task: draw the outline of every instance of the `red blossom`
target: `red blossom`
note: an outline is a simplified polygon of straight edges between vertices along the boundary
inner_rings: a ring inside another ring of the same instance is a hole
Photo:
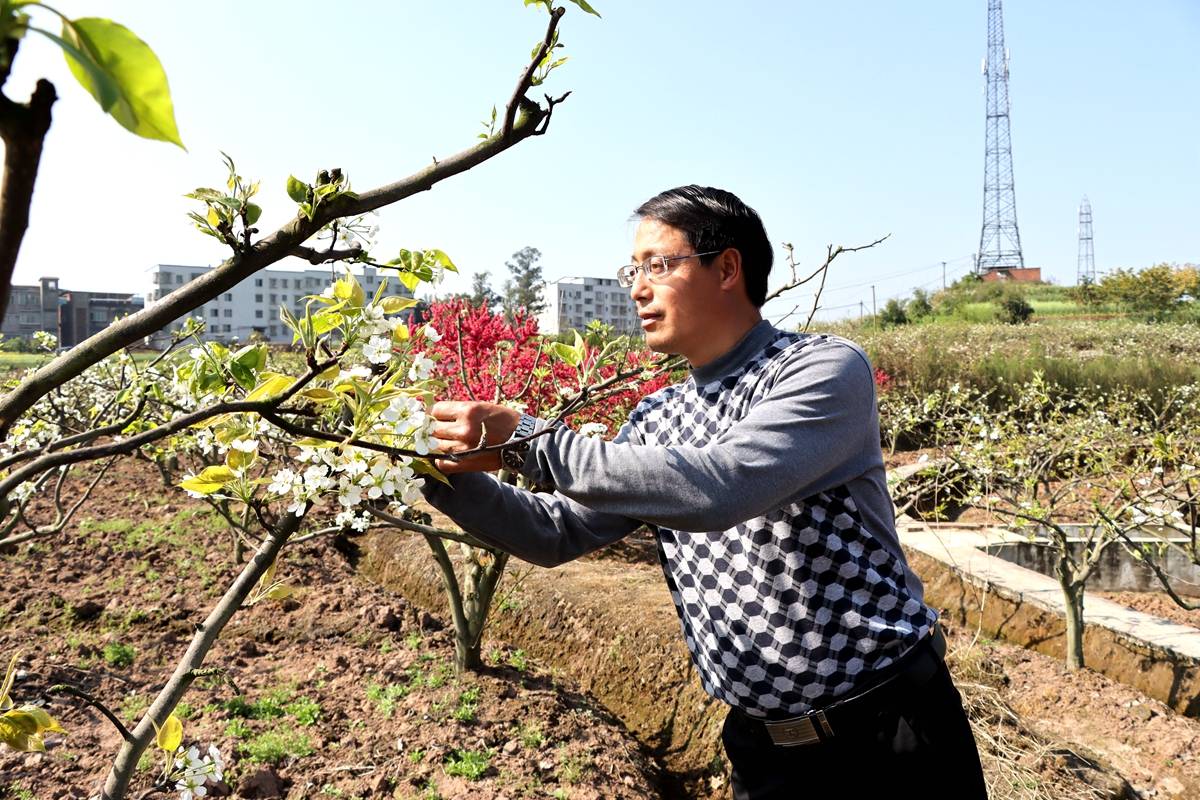
[[[537,416],[547,416],[561,401],[561,390],[573,394],[579,390],[576,368],[555,359],[541,347],[536,318],[519,311],[511,320],[482,306],[473,306],[461,298],[433,303],[429,309],[428,321],[441,335],[441,340],[428,346],[425,351],[436,359],[434,375],[446,384],[446,395],[449,399],[523,403],[525,412]],[[607,425],[610,435],[617,431],[639,399],[667,385],[670,376],[660,375],[647,381],[637,375],[625,382],[623,391],[594,401],[567,420],[574,427],[589,422],[601,422]],[[634,369],[649,365],[654,355],[642,347],[626,355],[626,367]],[[584,363],[591,363],[598,356],[598,348],[588,346],[585,352]],[[616,365],[606,365],[599,370],[601,380],[615,374]],[[419,328],[412,333],[419,337]]]

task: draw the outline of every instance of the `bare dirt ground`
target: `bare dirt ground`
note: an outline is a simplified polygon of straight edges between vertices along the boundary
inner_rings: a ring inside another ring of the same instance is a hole
[[[331,540],[318,540],[287,551],[279,576],[300,590],[292,600],[262,603],[238,614],[207,663],[226,667],[233,684],[194,685],[181,708],[187,743],[217,744],[229,764],[226,784],[210,795],[243,797],[556,798],[651,798],[659,796],[660,769],[622,725],[552,668],[503,643],[489,645],[484,672],[457,679],[451,667],[452,644],[442,622],[357,576]],[[53,683],[72,683],[101,699],[132,725],[187,645],[192,629],[233,575],[229,542],[215,515],[175,490],[163,490],[152,468],[126,461],[103,497],[92,502],[64,534],[0,556],[0,657],[20,650],[22,673],[13,693],[20,703],[46,700],[69,734],[49,737],[46,755],[29,755],[0,748],[0,798],[86,798],[95,792],[120,741],[115,729],[92,710],[44,690]],[[1092,792],[1084,783],[1103,784],[1084,766],[1093,759],[1110,765],[1146,798],[1200,797],[1200,724],[1094,672],[1069,673],[1054,659],[951,627],[951,664],[962,690],[994,750],[993,762],[1008,760],[1043,778],[1038,787],[1012,786],[996,797],[1114,797],[1112,785]],[[650,543],[633,539],[603,555],[638,570],[657,570]],[[139,772],[138,791],[151,786],[155,767]],[[989,720],[1003,718],[1010,707],[1020,716],[1005,727]],[[992,762],[993,780],[1009,774]],[[724,794],[717,779],[711,797]]]
[[[433,798],[642,798],[655,796],[656,767],[618,722],[583,695],[509,647],[492,647],[483,673],[456,678],[452,668],[453,641],[439,619],[416,612],[401,599],[357,578],[329,540],[318,540],[287,551],[279,576],[299,590],[293,599],[264,602],[238,614],[206,663],[226,667],[234,685],[192,686],[182,708],[186,744],[217,745],[228,763],[226,782],[209,796],[316,798],[360,797]],[[176,490],[163,491],[153,470],[127,461],[120,475],[64,535],[0,556],[0,654],[5,662],[19,650],[21,672],[13,693],[18,702],[41,702],[51,684],[68,682],[94,695],[132,726],[183,653],[192,631],[233,576],[228,539],[214,514]],[[52,695],[48,707],[69,734],[48,736],[46,754],[19,754],[0,746],[0,798],[84,798],[96,793],[121,740],[113,726],[77,701]],[[140,772],[132,796],[151,785],[157,765]]]

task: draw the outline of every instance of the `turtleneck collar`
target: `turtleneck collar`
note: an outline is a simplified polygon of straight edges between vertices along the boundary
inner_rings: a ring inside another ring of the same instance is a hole
[[[734,347],[721,356],[701,367],[692,369],[691,374],[698,387],[715,381],[735,371],[753,355],[761,350],[778,332],[765,318],[753,326]]]

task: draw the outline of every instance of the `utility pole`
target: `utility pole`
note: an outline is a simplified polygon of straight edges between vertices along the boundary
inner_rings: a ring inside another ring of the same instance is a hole
[[[859,304],[860,308],[860,312],[859,319],[860,323],[863,318],[864,314],[864,305],[863,301],[860,300]]]
[[[947,289],[946,278],[946,261],[941,261],[942,269],[942,278],[943,290]]]
[[[876,296],[875,285],[871,285],[872,296],[873,318],[873,323],[874,327],[878,328],[878,315],[876,301]]]
[[[1017,224],[1009,111],[1010,107],[1008,87],[1009,55],[1005,46],[1001,0],[988,0],[988,35],[987,54],[983,62],[983,72],[986,82],[986,131],[983,221],[976,269],[981,275],[993,270],[1006,270],[1025,267]]]
[[[1085,283],[1094,283],[1096,277],[1095,273],[1092,224],[1092,211],[1088,199],[1085,195],[1079,209],[1077,275],[1077,283],[1081,285]]]

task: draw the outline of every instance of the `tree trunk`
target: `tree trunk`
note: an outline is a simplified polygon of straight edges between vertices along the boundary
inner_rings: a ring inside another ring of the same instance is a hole
[[[1060,572],[1060,585],[1062,589],[1066,606],[1066,662],[1069,670],[1076,670],[1084,667],[1083,641],[1084,621],[1083,613],[1084,599],[1084,589],[1083,584],[1064,579]]]

